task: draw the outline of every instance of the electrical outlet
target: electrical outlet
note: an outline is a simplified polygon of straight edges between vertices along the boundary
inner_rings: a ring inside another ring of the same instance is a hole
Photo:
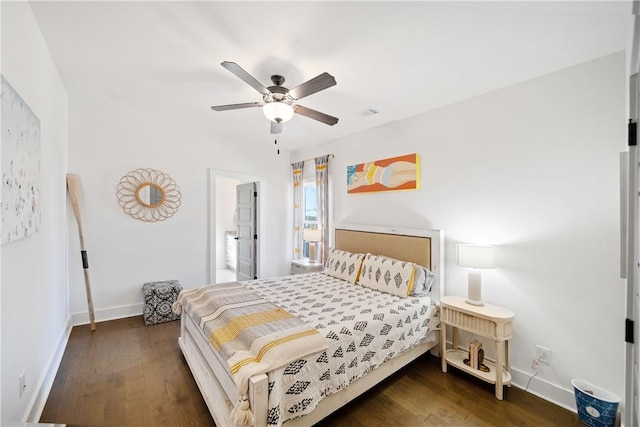
[[[26,388],[26,376],[24,372],[19,376],[19,397],[21,398],[23,395],[24,391]]]
[[[535,359],[542,363],[546,364],[551,365],[552,359],[552,350],[548,348],[538,345],[536,347],[536,352]]]
[[[538,370],[539,366],[539,362],[538,359],[534,358],[532,361],[531,369],[532,368],[534,370]]]

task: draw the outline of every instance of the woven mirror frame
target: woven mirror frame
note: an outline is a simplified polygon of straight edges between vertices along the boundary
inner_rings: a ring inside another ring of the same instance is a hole
[[[134,218],[147,222],[163,221],[174,215],[181,204],[181,195],[180,188],[168,174],[158,170],[147,168],[141,168],[129,172],[123,176],[117,186],[117,197],[121,206],[126,213]]]

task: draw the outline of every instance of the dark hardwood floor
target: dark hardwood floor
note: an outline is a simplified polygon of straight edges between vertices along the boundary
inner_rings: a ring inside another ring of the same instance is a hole
[[[178,346],[179,321],[146,327],[141,316],[100,323],[92,334],[88,326],[74,327],[40,421],[44,423],[65,423],[70,426],[163,426],[215,426]],[[492,386],[451,368],[448,374],[441,373],[438,357],[424,356],[324,420],[318,426],[326,427],[341,426],[348,427],[407,426],[580,426],[576,415],[515,387],[505,388],[505,401],[495,400]]]

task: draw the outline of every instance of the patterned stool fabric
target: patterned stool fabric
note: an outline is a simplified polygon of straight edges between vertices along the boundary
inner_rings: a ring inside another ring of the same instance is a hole
[[[172,310],[172,305],[176,300],[182,288],[177,280],[171,280],[167,281],[151,282],[143,284],[143,291],[145,302],[143,317],[146,325],[152,325],[165,322],[172,321],[179,319],[181,315],[175,314]]]

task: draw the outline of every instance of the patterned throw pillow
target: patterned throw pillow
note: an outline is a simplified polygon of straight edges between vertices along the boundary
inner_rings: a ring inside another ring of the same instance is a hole
[[[431,290],[432,285],[435,278],[433,272],[426,268],[416,264],[415,266],[414,281],[414,285],[412,290],[410,291],[409,296],[423,296],[428,294]]]
[[[344,251],[332,249],[330,253],[323,272],[328,275],[345,280],[351,283],[356,283],[360,274],[360,271],[364,254]]]
[[[415,267],[415,263],[396,260],[391,258],[371,254],[367,254],[363,262],[362,272],[358,282],[360,285],[401,297],[407,297],[412,290],[414,282]]]

